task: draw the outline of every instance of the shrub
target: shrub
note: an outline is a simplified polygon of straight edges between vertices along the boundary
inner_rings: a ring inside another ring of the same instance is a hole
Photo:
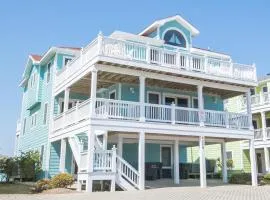
[[[42,192],[44,190],[50,189],[50,182],[52,182],[48,179],[42,179],[40,180],[36,183],[34,188],[34,192]]]
[[[234,166],[234,163],[232,159],[228,159],[226,165],[227,163],[227,168],[230,170],[232,170]]]
[[[270,173],[269,173],[265,175],[264,174],[262,181],[261,182],[262,184],[266,184],[269,185],[270,183]]]
[[[247,173],[235,173],[231,175],[229,179],[229,183],[236,184],[250,184],[251,182],[251,174]]]
[[[59,174],[55,176],[51,179],[50,186],[53,188],[68,188],[66,187],[72,185],[74,181],[72,175],[66,173],[62,173],[60,174]]]

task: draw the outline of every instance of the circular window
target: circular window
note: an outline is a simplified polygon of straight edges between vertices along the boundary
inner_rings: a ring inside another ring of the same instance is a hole
[[[183,35],[179,32],[175,30],[170,30],[166,32],[164,36],[165,43],[168,44],[172,45],[186,48],[186,41]]]

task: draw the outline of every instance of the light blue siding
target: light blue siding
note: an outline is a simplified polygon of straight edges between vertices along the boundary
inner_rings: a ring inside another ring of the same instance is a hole
[[[55,142],[51,143],[50,155],[49,170],[49,177],[52,177],[59,173],[60,154],[60,151],[61,145],[60,141]]]

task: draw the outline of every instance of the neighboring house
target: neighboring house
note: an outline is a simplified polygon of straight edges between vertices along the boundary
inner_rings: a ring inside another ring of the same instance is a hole
[[[253,130],[250,105],[246,107],[247,114],[235,113],[229,113],[225,111],[223,101],[236,96],[246,94],[250,103],[250,88],[257,86],[256,69],[254,65],[244,65],[234,63],[229,55],[195,47],[192,41],[200,32],[180,16],[175,16],[156,21],[139,34],[134,34],[116,31],[107,38],[101,34],[82,50],[62,48],[51,48],[43,57],[30,56],[23,77],[21,85],[23,89],[23,100],[21,118],[21,129],[18,135],[16,152],[34,149],[40,150],[43,162],[44,176],[51,177],[61,172],[66,172],[77,175],[78,185],[78,191],[84,183],[87,191],[92,191],[92,184],[94,180],[111,180],[111,189],[115,190],[115,183],[124,190],[145,189],[145,164],[158,163],[163,166],[160,173],[161,178],[172,178],[177,185],[180,181],[179,166],[188,163],[195,163],[199,170],[189,172],[199,174],[201,187],[206,187],[206,177],[208,173],[206,160],[220,158],[226,163],[226,158],[232,156],[225,148],[233,148],[225,143],[236,141],[249,140],[250,148],[254,150]],[[257,185],[256,172],[255,152],[251,151],[252,184]],[[223,170],[223,181],[227,183],[227,171],[224,165]],[[69,62],[65,61],[66,57],[75,57]]]
[[[254,129],[254,133],[255,143],[254,143],[256,150],[257,172],[260,174],[270,173],[269,151],[270,143],[270,75],[268,74],[267,76],[263,77],[258,80],[258,86],[251,89],[251,99],[252,121]],[[226,107],[231,111],[245,112],[246,102],[246,96],[239,96],[233,98],[228,101]],[[242,159],[242,163],[244,163],[243,169],[246,171],[251,171],[250,167],[249,152],[249,147],[246,140],[239,144],[243,155]]]

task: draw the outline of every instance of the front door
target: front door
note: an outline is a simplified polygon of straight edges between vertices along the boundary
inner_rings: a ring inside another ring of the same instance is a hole
[[[259,173],[263,173],[262,166],[262,153],[256,153],[257,168],[258,172]]]
[[[162,178],[171,178],[172,170],[172,150],[171,146],[161,146],[161,155],[162,171]]]

